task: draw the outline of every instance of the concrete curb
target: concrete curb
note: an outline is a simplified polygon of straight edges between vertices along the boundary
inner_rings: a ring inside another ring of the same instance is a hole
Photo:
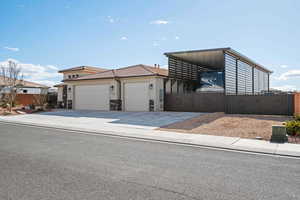
[[[132,139],[142,140],[146,141],[161,142],[166,143],[183,145],[199,147],[214,149],[231,151],[248,153],[268,155],[285,157],[296,158],[300,158],[300,156],[286,153],[287,154],[277,153],[277,149],[272,152],[265,151],[261,150],[257,150],[257,148],[252,148],[246,147],[244,148],[239,146],[234,148],[230,145],[221,144],[217,145],[205,144],[206,143],[200,144],[202,143],[189,142],[180,140],[180,141],[177,140],[172,138],[162,137],[158,137],[154,138],[152,137],[148,137],[144,135],[138,136],[134,136],[134,134],[131,135],[127,133],[124,133],[120,134],[120,132],[99,130],[95,130],[81,129],[64,126],[59,126],[45,125],[34,123],[17,122],[9,120],[6,120],[0,119],[0,123],[15,125],[28,126],[40,128],[46,128],[59,130],[70,131],[85,134],[102,135]],[[235,144],[239,139],[234,142]]]

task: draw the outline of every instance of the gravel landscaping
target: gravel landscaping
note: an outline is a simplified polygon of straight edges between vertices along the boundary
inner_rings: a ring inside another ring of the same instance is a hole
[[[282,125],[286,121],[292,118],[287,116],[263,115],[246,115],[234,114],[214,113],[210,113],[196,117],[191,119],[176,123],[172,124],[159,128],[159,130],[171,131],[189,133],[198,134],[202,134],[233,137],[250,138],[254,139],[260,137],[265,140],[270,140],[272,132],[272,125]],[[291,139],[290,142],[294,142]]]
[[[7,109],[5,109],[0,107],[0,116],[16,115],[25,114],[30,114],[38,112],[36,110],[26,109],[22,109],[22,107],[14,107],[10,113]]]

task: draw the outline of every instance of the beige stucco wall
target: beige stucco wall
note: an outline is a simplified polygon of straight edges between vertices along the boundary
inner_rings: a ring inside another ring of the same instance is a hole
[[[149,100],[151,99],[154,100],[154,111],[163,111],[164,105],[163,107],[164,98],[163,100],[164,95],[163,90],[164,86],[163,77],[158,77],[151,76],[147,77],[139,77],[125,78],[121,79],[121,87],[122,105],[122,109],[124,109],[124,89],[125,83],[130,83],[145,82],[149,84],[153,84],[153,88],[148,90]],[[161,91],[161,96],[160,94]]]
[[[58,87],[57,94],[57,102],[62,102],[63,100],[63,87]]]
[[[164,79],[160,77],[159,77],[154,80],[156,80],[155,89],[156,94],[155,95],[155,111],[163,111],[164,109]]]
[[[63,79],[66,80],[64,79],[69,79],[69,75],[71,75],[71,78],[74,74],[75,76],[78,75],[80,77],[87,75],[88,75],[92,74],[85,71],[79,70],[77,71],[73,71],[63,72]]]
[[[126,83],[145,82],[151,84],[153,84],[153,88],[148,90],[149,100],[151,99],[154,100],[154,111],[163,111],[164,94],[163,89],[164,85],[163,78],[161,77],[148,76],[150,77],[140,77],[122,78],[118,80],[120,81],[113,79],[97,79],[93,80],[75,81],[65,81],[68,85],[68,100],[73,100],[73,107],[75,104],[74,100],[75,92],[74,94],[76,85],[89,85],[108,84],[109,86],[109,93],[110,97],[109,98],[110,100],[114,100],[121,99],[122,101],[122,108],[124,111],[124,86]],[[113,89],[110,87],[113,86]],[[121,88],[121,93],[120,91]]]
[[[66,84],[67,82],[68,87],[67,98],[68,100],[72,100],[73,109],[74,109],[75,101],[75,95],[76,89],[75,89],[77,85],[94,85],[105,84],[109,85],[109,87],[113,85],[114,87],[114,89],[113,90],[109,88],[109,95],[110,95],[109,99],[117,99],[117,93],[115,88],[117,87],[115,86],[117,81],[113,79],[105,79],[99,80],[101,79],[94,79],[96,80],[91,80],[73,81],[65,81]],[[70,88],[72,89],[69,89]]]

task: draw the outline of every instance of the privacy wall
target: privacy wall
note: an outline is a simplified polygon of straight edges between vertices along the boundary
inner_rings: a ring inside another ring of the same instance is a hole
[[[230,114],[252,114],[275,115],[294,115],[294,94],[287,94],[265,95],[226,95],[222,93],[190,93],[186,94],[165,94],[165,111],[197,112],[224,112]],[[298,96],[298,101],[300,101],[300,96]],[[300,109],[300,104],[298,104],[298,109]]]
[[[295,101],[294,99],[295,107],[295,112],[294,110],[295,114],[296,114],[300,115],[300,93],[296,93],[295,96]]]

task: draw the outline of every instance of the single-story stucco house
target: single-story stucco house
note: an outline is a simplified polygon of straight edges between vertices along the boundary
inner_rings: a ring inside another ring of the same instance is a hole
[[[18,84],[17,89],[16,103],[21,105],[26,106],[34,104],[35,99],[34,99],[36,95],[45,95],[47,94],[50,87],[48,86],[37,83],[24,80],[18,80],[17,83]],[[0,76],[0,97],[9,91],[6,87],[8,86],[6,85],[5,84],[4,77],[2,76]]]
[[[134,111],[163,111],[164,81],[168,76],[168,70],[159,68],[159,66],[149,66],[140,64],[136,65],[112,70],[107,70],[99,68],[84,66],[72,68],[60,71],[60,72],[64,74],[64,79],[62,84],[56,85],[58,88],[58,102],[61,106],[78,110],[102,110],[107,111],[111,110]]]
[[[164,99],[167,94],[180,94],[210,92],[221,93],[225,95],[254,95],[269,92],[269,83],[271,71],[245,56],[230,48],[219,48],[191,51],[184,51],[165,53],[168,59],[168,69],[159,68],[159,65],[151,66],[141,64],[112,70],[85,66],[76,67],[58,71],[64,75],[63,83],[56,85],[58,88],[58,102],[60,107],[81,110],[100,110],[111,111],[115,110],[128,111],[164,111]]]

